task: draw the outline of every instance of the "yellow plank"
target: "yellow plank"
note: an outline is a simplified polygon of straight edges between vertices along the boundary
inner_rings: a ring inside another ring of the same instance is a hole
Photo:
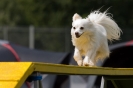
[[[18,88],[22,85],[25,80],[33,71],[32,71],[29,73],[30,70],[29,69],[32,64],[32,62],[1,62],[0,65],[0,79],[1,83],[5,83],[6,84],[7,83],[6,87],[7,86],[11,86],[9,85],[14,86],[12,85],[16,86],[13,88]],[[9,87],[7,88],[12,88],[10,87]],[[9,81],[14,81],[12,82]],[[20,82],[18,83],[15,82]]]
[[[10,87],[7,87],[7,88],[12,88],[11,86],[13,86],[13,88],[20,88],[29,75],[30,76],[32,74],[32,72],[36,71],[41,72],[47,74],[47,73],[50,73],[50,74],[66,74],[66,75],[132,75],[133,76],[133,68],[83,67],[83,66],[73,66],[74,65],[48,64],[48,63],[36,63],[36,62],[2,62],[0,63],[0,84],[3,86],[5,85],[5,86],[10,86]],[[1,85],[0,88],[2,88]],[[3,87],[3,88],[6,88],[6,87]],[[14,86],[15,86],[15,87]]]
[[[25,73],[32,63],[30,62],[26,63],[22,62],[15,63],[17,62],[1,62],[0,65],[0,80],[20,80],[20,79]]]
[[[101,67],[90,67],[78,66],[68,65],[54,64],[38,63],[34,63],[35,69],[35,71],[39,71],[44,73],[59,74],[75,75],[133,75],[133,68],[117,68]]]
[[[21,62],[24,63],[30,63],[30,65],[27,70],[26,70],[24,74],[19,81],[15,88],[20,88],[25,81],[28,77],[29,76],[34,72],[34,64],[31,62]]]
[[[18,82],[16,81],[0,81],[0,88],[15,88],[15,86],[16,86]]]

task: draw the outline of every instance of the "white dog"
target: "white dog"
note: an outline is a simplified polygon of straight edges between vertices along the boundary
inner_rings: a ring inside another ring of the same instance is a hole
[[[112,41],[114,40],[118,40],[122,31],[121,30],[115,22],[109,15],[109,13],[105,12],[107,11],[103,12],[103,13],[98,10],[93,12],[86,18],[82,19],[82,17],[76,13],[75,15],[74,13],[73,19],[71,31],[72,38],[72,42],[75,47],[74,58],[78,65],[81,66],[95,66],[97,60],[102,59],[106,59],[104,58],[109,57],[110,52],[108,46],[108,40]],[[84,56],[84,61],[83,59]]]

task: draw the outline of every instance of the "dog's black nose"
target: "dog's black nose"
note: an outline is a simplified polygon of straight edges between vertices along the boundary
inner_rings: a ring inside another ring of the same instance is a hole
[[[76,38],[79,38],[80,36],[81,35],[77,32],[75,32]]]

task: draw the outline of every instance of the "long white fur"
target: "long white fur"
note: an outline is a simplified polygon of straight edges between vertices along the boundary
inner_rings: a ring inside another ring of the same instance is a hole
[[[109,57],[110,52],[108,46],[108,40],[112,41],[114,40],[118,40],[122,31],[121,30],[115,22],[109,15],[109,13],[105,12],[107,11],[103,12],[103,13],[98,10],[97,11],[91,12],[88,16],[88,17],[83,19],[81,16],[76,13],[75,15],[74,13],[73,19],[71,32],[72,38],[72,42],[75,47],[74,58],[75,60],[79,66],[93,66],[95,65],[97,60],[102,59],[106,59],[104,58]],[[81,36],[77,38],[75,33],[77,33]],[[84,55],[84,59],[82,58]],[[80,28],[82,27],[83,29]]]
[[[111,14],[107,13],[106,14],[106,10],[104,13],[102,13],[99,11],[95,11],[91,13],[88,17],[89,20],[96,23],[101,25],[104,26],[105,30],[106,29],[107,34],[107,38],[111,41],[115,39],[116,40],[118,40],[120,38],[120,34],[122,31],[121,30],[112,18],[113,17],[109,16]]]

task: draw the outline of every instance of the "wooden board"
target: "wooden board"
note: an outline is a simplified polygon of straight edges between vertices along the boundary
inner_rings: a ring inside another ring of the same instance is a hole
[[[45,63],[29,62],[0,62],[0,88],[20,88],[24,82],[27,78],[29,76],[35,71],[44,73],[45,74],[58,74],[75,75],[98,75],[111,76],[115,77],[113,76],[122,76],[120,77],[125,76],[123,77],[128,76],[133,76],[133,68],[116,68],[100,67],[90,67],[76,66],[70,65],[54,64]]]

